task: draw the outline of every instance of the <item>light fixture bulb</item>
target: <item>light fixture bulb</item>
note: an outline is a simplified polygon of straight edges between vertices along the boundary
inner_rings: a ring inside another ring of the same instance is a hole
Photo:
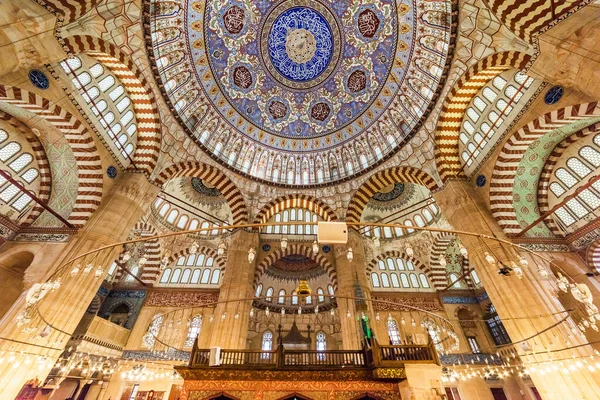
[[[141,266],[145,265],[147,262],[147,258],[142,256],[138,261],[138,265]]]
[[[220,243],[217,249],[217,254],[220,256],[224,254],[226,249],[226,247],[225,243]]]
[[[97,278],[101,277],[104,271],[102,268],[98,268],[95,272],[95,278]]]
[[[353,251],[351,247],[350,246],[347,250],[346,254],[348,261],[352,262],[353,260]]]
[[[130,255],[129,251],[126,251],[122,256],[122,261],[125,262],[129,261],[131,258],[131,253]]]
[[[465,258],[468,254],[468,251],[466,247],[465,246],[461,244],[460,246],[460,250],[461,256],[462,254]]]
[[[248,259],[249,263],[252,263],[254,260],[256,256],[256,250],[254,248],[250,248],[248,251]]]
[[[528,262],[526,258],[522,256],[521,256],[519,260],[519,264],[524,267],[527,267],[528,266]]]
[[[347,318],[351,318],[352,316],[350,310],[348,310],[347,313]]]
[[[270,313],[269,307],[266,307],[265,311],[265,315],[268,317]]]
[[[281,312],[282,317],[284,314],[285,316],[285,308],[282,307]]]
[[[302,309],[300,306],[298,309],[298,315],[301,315],[302,313]]]
[[[332,308],[330,311],[330,314],[333,318],[335,315],[335,310]]]
[[[391,313],[389,313],[387,319],[388,323],[391,323],[393,321],[393,317],[392,317]]]
[[[442,268],[445,268],[447,264],[446,258],[443,256],[441,256],[439,260],[439,263]]]
[[[410,245],[408,243],[405,248],[405,252],[407,256],[412,257],[414,256],[414,251]]]
[[[280,244],[281,245],[281,249],[283,250],[287,249],[288,245],[288,241],[287,237],[282,237]]]
[[[195,241],[190,247],[190,254],[196,254],[198,250],[199,247],[197,243]]]
[[[89,265],[88,263],[84,269],[84,273],[85,275],[89,274],[94,267],[94,265],[90,263]]]
[[[315,314],[318,314],[319,312],[319,306],[317,305],[314,310]]]
[[[547,278],[548,276],[548,272],[543,266],[539,265],[537,269],[538,274],[543,278]]]
[[[316,240],[315,240],[312,245],[312,250],[313,254],[317,254],[319,251],[319,246]]]
[[[211,314],[209,318],[209,322],[212,323],[214,320],[214,315]]]
[[[254,314],[254,311],[253,307],[250,311],[250,318],[253,318]]]
[[[486,261],[492,266],[496,264],[496,260],[495,259],[489,252],[486,252],[484,253]]]
[[[73,276],[73,277],[78,274],[80,270],[80,266],[78,265],[74,267],[71,271],[71,276]]]
[[[376,321],[380,321],[380,316],[379,312],[377,312],[375,317]]]

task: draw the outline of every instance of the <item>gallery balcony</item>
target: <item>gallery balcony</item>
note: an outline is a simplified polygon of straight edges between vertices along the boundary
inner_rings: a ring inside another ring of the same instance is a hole
[[[177,367],[178,372],[187,380],[226,379],[243,376],[249,379],[260,379],[264,375],[276,380],[278,375],[284,380],[296,375],[301,378],[303,372],[309,375],[318,371],[322,374],[340,378],[349,373],[353,378],[359,376],[365,379],[401,381],[406,378],[405,369],[406,364],[424,364],[441,365],[436,350],[432,342],[424,345],[380,345],[373,339],[371,345],[366,344],[360,350],[288,350],[282,344],[272,351],[237,349],[198,349],[195,344],[187,367]]]

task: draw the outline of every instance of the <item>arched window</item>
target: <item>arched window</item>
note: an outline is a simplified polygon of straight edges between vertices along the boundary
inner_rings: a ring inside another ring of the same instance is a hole
[[[168,283],[171,272],[171,270],[170,268],[166,268],[163,273],[161,278],[160,283]]]
[[[188,332],[186,339],[184,343],[184,348],[191,348],[199,333],[202,325],[202,317],[199,315],[195,315],[190,322]]]
[[[207,268],[202,273],[200,284],[208,284],[211,270]]]
[[[34,159],[32,155],[26,152],[18,142],[9,140],[16,138],[12,133],[10,135],[6,130],[0,129],[0,168],[10,173],[12,171],[11,176],[21,183],[27,191],[36,192],[34,181],[39,177],[39,172],[36,165],[31,165]],[[0,177],[0,199],[11,209],[6,209],[2,207],[4,215],[12,219],[18,219],[25,216],[21,213],[33,200],[29,194],[23,193],[14,185],[6,179]],[[13,213],[15,209],[18,213]]]
[[[325,300],[324,293],[322,288],[318,288],[317,291],[318,297],[318,301],[319,303],[323,303]]]
[[[332,285],[330,285],[332,284],[328,285],[328,292],[330,296],[334,296],[334,289]]]
[[[220,270],[216,269],[215,269],[212,274],[210,283],[213,284],[217,284],[219,283],[220,275]]]
[[[192,277],[190,283],[193,284],[198,284],[200,279],[201,270],[199,269],[195,269],[192,275]]]
[[[72,77],[72,82],[79,92],[84,101],[81,105],[88,108],[102,127],[101,131],[107,135],[115,153],[127,160],[131,159],[137,142],[137,124],[133,109],[133,105],[128,93],[124,87],[109,69],[105,68],[94,59],[86,55],[72,57],[60,63],[62,67],[68,76]]]
[[[417,214],[417,215],[414,216],[414,219],[417,226],[421,227],[425,226],[425,223],[422,217],[420,217],[422,216]]]
[[[180,283],[188,283],[189,279],[191,275],[191,268],[190,270],[189,268],[184,270],[181,279]]]
[[[402,285],[403,288],[409,288],[410,286],[407,275],[405,273],[401,273],[400,276],[400,278]]]
[[[481,284],[481,282],[475,270],[471,271],[471,276],[473,283],[477,286]]]
[[[295,289],[292,293],[292,305],[297,305],[298,303],[298,297],[296,292]]]
[[[178,283],[179,281],[182,270],[180,269],[175,269],[171,278],[170,283]]]
[[[397,320],[391,319],[393,318],[388,318],[387,322],[387,326],[388,334],[390,341],[391,345],[401,345],[401,337],[398,325],[396,321]]]
[[[266,292],[266,296],[265,300],[268,302],[271,302],[272,300],[272,296],[274,291],[272,287],[269,287]]]
[[[425,274],[419,274],[419,279],[422,287],[425,288],[430,288],[430,287],[429,283]]]
[[[390,274],[392,285],[395,288],[399,288],[400,286],[398,276],[394,273],[392,273]]]
[[[389,288],[390,286],[388,275],[385,273],[381,273],[381,278],[382,286],[386,288]]]
[[[263,288],[262,284],[259,284],[256,289],[255,293],[255,297],[261,297],[262,293],[262,286]]]
[[[327,346],[326,345],[326,337],[324,333],[323,332],[319,332],[316,337],[316,350],[320,352],[326,351]]]
[[[134,281],[134,276],[138,277],[139,268],[138,266],[134,266],[131,270],[131,275],[128,274],[125,280],[130,282],[133,281]]]
[[[261,350],[266,351],[271,351],[272,349],[273,334],[270,331],[266,331],[263,335]],[[263,354],[263,356],[267,355],[268,357],[268,354]]]
[[[163,316],[160,314],[156,314],[152,320],[145,335],[143,336],[142,343],[146,348],[153,349],[156,339],[160,332],[160,330],[163,320]]]
[[[285,302],[285,297],[286,293],[284,289],[282,289],[279,291],[279,295],[278,302],[280,304],[284,304]]]
[[[371,275],[372,283],[374,288],[379,288],[380,286],[380,284],[379,277],[377,273],[373,272]]]
[[[411,273],[410,275],[410,279],[412,287],[417,288],[419,288],[420,287],[418,279],[416,275],[417,274]]]

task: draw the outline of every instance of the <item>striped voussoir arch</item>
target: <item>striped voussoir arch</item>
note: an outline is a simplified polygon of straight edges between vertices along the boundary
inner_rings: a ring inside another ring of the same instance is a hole
[[[394,167],[378,172],[367,180],[353,195],[349,203],[346,215],[346,222],[360,222],[362,213],[365,207],[372,196],[387,186],[400,182],[418,184],[424,186],[432,191],[440,188],[432,177],[427,173],[419,169],[412,167],[405,166],[403,167]],[[356,226],[352,228],[358,229]]]
[[[261,209],[254,219],[254,223],[265,223],[275,214],[286,209],[295,208],[302,208],[312,211],[326,221],[336,221],[337,217],[331,208],[322,201],[312,196],[303,194],[292,194],[283,196],[271,201],[263,207]]]
[[[467,70],[454,85],[443,104],[435,134],[435,149],[436,163],[441,178],[443,182],[458,175],[461,170],[462,163],[459,153],[459,137],[463,118],[469,105],[478,92],[491,80],[506,70],[514,68],[522,69],[530,58],[530,56],[519,52],[512,51],[493,54],[481,60]]]
[[[59,15],[63,18],[63,23],[68,23],[76,21],[87,13],[101,2],[101,0],[79,0],[75,1],[71,0],[34,0],[54,14]]]
[[[539,211],[540,216],[544,214],[550,210],[548,199],[550,180],[553,174],[555,166],[566,150],[580,139],[600,132],[600,123],[595,123],[578,131],[566,138],[555,147],[545,163],[539,178],[537,189],[537,195]],[[562,235],[560,230],[552,218],[551,216],[543,220],[555,235]]]
[[[368,281],[371,281],[371,274],[374,270],[378,272],[378,265],[379,261],[383,261],[385,263],[386,258],[399,258],[411,261],[415,265],[415,269],[425,274],[429,280],[436,289],[444,288],[445,286],[443,282],[440,283],[434,274],[432,269],[427,266],[419,260],[404,253],[404,252],[396,250],[392,250],[378,255],[369,262],[365,271]]]
[[[530,144],[547,133],[559,128],[564,127],[574,122],[600,115],[600,106],[597,101],[563,108],[555,110],[529,122],[526,126],[520,129],[508,139],[497,159],[490,184],[490,207],[493,215],[507,235],[514,235],[520,232],[523,227],[519,226],[513,204],[513,190],[515,174],[523,155],[527,150]]]
[[[448,286],[449,283],[446,268],[441,266],[440,259],[445,256],[448,247],[456,237],[454,234],[442,233],[435,238],[430,255],[429,263],[432,270],[432,274],[434,277],[434,284],[442,289]]]
[[[254,276],[254,287],[256,287],[260,278],[266,271],[268,267],[272,265],[281,258],[288,255],[302,255],[311,259],[324,268],[328,275],[331,283],[335,290],[337,291],[337,275],[335,268],[325,256],[319,253],[315,255],[312,251],[312,249],[306,246],[298,244],[290,244],[285,250],[279,249],[269,254],[257,265]]]
[[[442,289],[447,287],[450,283],[448,276],[448,272],[445,267],[442,267],[440,263],[440,259],[445,256],[447,249],[452,243],[453,241],[458,239],[455,234],[441,233],[435,238],[430,255],[430,265],[432,270],[432,274],[435,276],[436,282],[438,282],[442,285]],[[468,256],[463,259],[462,268],[462,272],[465,276],[462,281],[465,282],[466,286],[470,288],[474,288],[471,276],[468,272],[470,268]]]
[[[226,262],[224,257],[218,255],[215,249],[204,246],[199,246],[196,254],[204,254],[208,257],[212,257],[215,261],[215,265],[222,271],[225,271]],[[189,247],[171,255],[168,260],[169,265],[177,261],[181,257],[186,257],[192,253]]]
[[[34,154],[33,155],[37,163],[37,167],[39,171],[40,183],[37,195],[43,203],[48,203],[51,193],[51,188],[52,182],[51,171],[45,150],[42,144],[32,131],[23,123],[11,115],[0,111],[0,118],[11,126],[23,135],[31,146]],[[22,222],[22,226],[29,226],[44,210],[37,202]]]
[[[153,238],[144,242],[144,256],[146,259],[146,263],[140,267],[141,271],[141,275],[138,271],[138,276],[145,284],[153,284],[160,274],[161,260],[161,247],[158,238]],[[157,234],[156,230],[150,225],[146,223],[138,222],[134,227],[129,235],[129,239],[138,238],[146,238],[156,236]],[[116,279],[119,280],[128,275],[120,269],[116,275]],[[124,250],[118,258],[120,264],[124,264],[123,259]]]
[[[586,260],[589,267],[596,269],[596,271],[600,272],[600,241],[597,241],[590,245],[586,253]]]
[[[497,17],[504,24],[519,37],[530,42],[538,34],[553,26],[555,23],[564,19],[578,10],[592,2],[592,0],[559,1],[553,0],[484,0],[484,2]]]
[[[196,177],[206,181],[214,185],[225,198],[231,210],[233,220],[233,224],[243,224],[248,223],[248,210],[241,192],[229,178],[215,167],[198,162],[191,161],[170,165],[161,171],[155,181],[157,185],[162,186],[170,180],[179,177]]]
[[[67,220],[76,227],[81,228],[97,208],[101,201],[103,185],[102,165],[94,142],[90,134],[81,121],[67,111],[36,94],[16,87],[5,86],[0,84],[0,101],[10,104],[32,113],[44,119],[62,133],[72,149],[77,165],[78,180],[79,184],[75,203],[72,211]]]
[[[161,130],[159,116],[155,97],[151,87],[141,72],[131,59],[117,47],[98,38],[87,36],[72,36],[64,39],[65,44],[71,54],[85,53],[93,57],[109,69],[120,80],[131,99],[137,122],[137,141],[133,161],[136,167],[130,166],[130,168],[141,171],[149,175],[155,169],[160,149]]]

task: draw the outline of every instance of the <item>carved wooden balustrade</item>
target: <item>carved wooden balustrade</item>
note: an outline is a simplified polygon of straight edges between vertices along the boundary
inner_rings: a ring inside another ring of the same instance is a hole
[[[425,345],[388,345],[380,346],[374,339],[370,345],[365,344],[362,350],[327,350],[323,351],[309,350],[287,350],[281,345],[275,350],[269,351],[240,349],[240,350],[220,349],[220,362],[218,366],[210,366],[210,349],[198,349],[195,343],[189,363],[189,368],[254,369],[267,369],[284,370],[288,369],[301,370],[354,369],[400,368],[407,364],[440,364],[436,350],[432,342]]]

